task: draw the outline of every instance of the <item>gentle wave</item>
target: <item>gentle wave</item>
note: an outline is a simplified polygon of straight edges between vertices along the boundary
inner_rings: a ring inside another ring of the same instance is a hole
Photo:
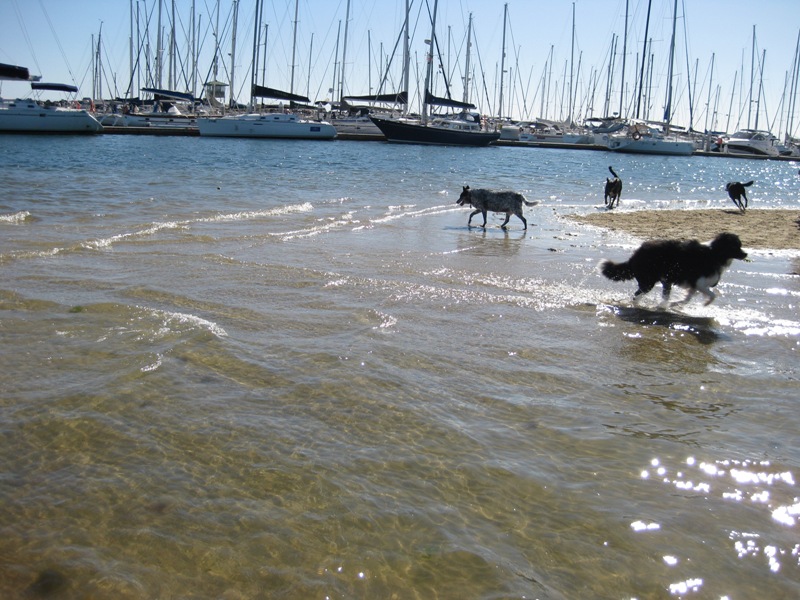
[[[17,224],[24,223],[33,220],[32,214],[28,211],[20,211],[15,213],[4,215],[0,215],[0,223]]]

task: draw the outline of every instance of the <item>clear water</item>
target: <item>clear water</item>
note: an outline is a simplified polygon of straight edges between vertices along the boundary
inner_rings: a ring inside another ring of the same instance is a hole
[[[800,596],[800,452],[798,446],[800,252],[750,251],[753,262],[735,264],[718,287],[723,294],[709,308],[695,301],[679,315],[630,306],[633,285],[610,283],[595,270],[600,258],[623,259],[640,240],[577,224],[566,217],[598,209],[609,163],[624,178],[623,208],[728,208],[724,182],[755,179],[750,205],[797,209],[800,193],[797,164],[717,158],[617,156],[603,152],[508,148],[462,149],[352,142],[290,142],[189,138],[0,136],[0,597],[86,598],[792,598]],[[488,230],[466,227],[469,210],[455,205],[461,186],[513,188],[542,203],[525,210],[530,228],[491,215]]]

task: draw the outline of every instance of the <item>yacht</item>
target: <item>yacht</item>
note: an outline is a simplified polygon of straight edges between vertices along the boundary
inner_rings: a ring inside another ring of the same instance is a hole
[[[723,152],[734,154],[741,154],[759,156],[780,156],[780,151],[776,146],[777,138],[767,131],[748,129],[745,129],[734,132],[723,144]]]
[[[694,141],[680,138],[676,136],[669,137],[657,130],[642,123],[638,123],[629,127],[627,132],[623,134],[602,135],[601,139],[611,151],[626,153],[664,155],[691,156],[695,149]]]
[[[31,133],[81,133],[88,134],[100,132],[103,128],[98,121],[75,100],[64,106],[60,103],[41,102],[31,98],[23,99],[0,99],[0,132]],[[78,90],[77,86],[55,83],[42,83],[29,75],[28,69],[11,65],[0,64],[0,79],[18,81],[30,81],[32,92],[55,91],[76,95]]]
[[[335,128],[329,122],[301,119],[294,113],[279,113],[254,113],[248,114],[198,118],[197,123],[200,136],[299,139],[333,140],[337,133]]]

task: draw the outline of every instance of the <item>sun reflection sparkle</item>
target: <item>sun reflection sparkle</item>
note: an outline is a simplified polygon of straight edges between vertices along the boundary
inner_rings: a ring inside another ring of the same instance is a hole
[[[732,460],[702,461],[690,456],[677,468],[670,468],[659,458],[651,459],[648,466],[640,470],[640,479],[660,482],[681,491],[701,494],[704,500],[709,501],[716,497],[725,502],[741,503],[747,501],[751,506],[765,506],[773,522],[786,527],[795,527],[800,517],[800,499],[792,493],[795,482],[793,472],[778,470],[767,460]],[[792,563],[800,564],[800,543],[789,549],[761,538],[769,532],[746,532],[731,530],[729,536],[738,559],[761,559],[772,573],[777,573],[781,568],[781,562],[792,556]],[[702,579],[690,579],[670,585],[670,591],[674,596],[696,591],[703,583]],[[660,524],[638,520],[630,524],[636,533],[661,529]],[[677,557],[664,554],[663,559],[667,565],[674,566],[678,561]]]

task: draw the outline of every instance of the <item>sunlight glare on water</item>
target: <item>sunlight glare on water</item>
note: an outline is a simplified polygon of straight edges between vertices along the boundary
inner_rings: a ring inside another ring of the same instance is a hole
[[[137,598],[791,598],[800,592],[797,417],[799,339],[797,253],[758,251],[726,272],[713,305],[693,301],[679,310],[660,309],[657,291],[633,306],[634,285],[609,282],[598,273],[599,261],[627,256],[642,241],[622,232],[581,225],[568,217],[598,211],[609,162],[626,181],[622,208],[727,208],[721,185],[741,174],[744,162],[722,158],[649,157],[560,149],[444,148],[337,141],[331,143],[104,135],[86,139],[0,136],[0,332],[0,432],[0,502],[0,597],[23,598],[50,584],[67,600]],[[525,208],[528,230],[515,218],[502,230],[503,215],[489,215],[487,228],[466,226],[470,210],[454,203],[464,185],[518,190],[540,205]],[[792,163],[747,160],[748,180],[783,182],[774,194],[756,186],[753,197],[761,208],[795,208],[800,198]]]

